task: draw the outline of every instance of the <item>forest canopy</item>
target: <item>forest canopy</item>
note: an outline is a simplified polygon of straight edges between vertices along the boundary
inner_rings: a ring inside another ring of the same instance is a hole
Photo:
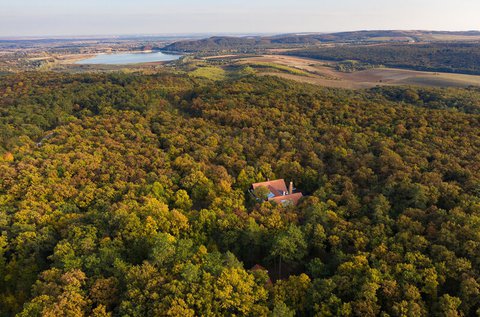
[[[480,92],[476,89],[438,89],[390,87],[359,91],[320,88],[272,77],[247,76],[233,80],[207,81],[170,73],[147,75],[136,73],[88,74],[22,73],[3,77],[0,83],[0,316],[9,316],[295,316],[470,316],[480,313]],[[292,181],[306,195],[297,206],[255,201],[248,193],[250,184],[276,178]]]

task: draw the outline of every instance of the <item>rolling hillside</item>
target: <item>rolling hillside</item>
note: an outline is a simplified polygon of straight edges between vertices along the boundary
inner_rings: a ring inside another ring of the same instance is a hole
[[[323,34],[287,34],[265,37],[213,37],[199,40],[179,41],[161,48],[167,51],[194,52],[217,52],[234,51],[238,52],[253,51],[261,49],[297,46],[306,46],[315,45],[323,43],[350,43],[369,42],[369,43],[394,42],[443,41],[474,41],[480,39],[480,32],[475,31],[467,32],[446,32],[424,31],[356,31],[352,32],[347,32]]]

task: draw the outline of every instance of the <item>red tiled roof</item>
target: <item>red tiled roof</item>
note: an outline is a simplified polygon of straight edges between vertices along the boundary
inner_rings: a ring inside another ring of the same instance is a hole
[[[282,196],[283,192],[287,192],[287,188],[284,179],[280,179],[276,180],[258,183],[257,183],[252,184],[253,191],[254,190],[259,187],[266,187],[276,196]]]
[[[284,179],[274,180],[265,182],[257,183],[252,184],[253,190],[260,187],[265,187],[269,189],[273,196],[269,196],[268,201],[274,201],[279,204],[284,202],[289,201],[296,205],[303,196],[301,192],[295,193],[288,193],[287,187]]]
[[[303,197],[303,194],[301,193],[293,193],[293,194],[281,196],[277,196],[269,199],[269,201],[274,201],[277,203],[283,203],[286,201],[290,201],[295,205],[297,204],[299,200]]]

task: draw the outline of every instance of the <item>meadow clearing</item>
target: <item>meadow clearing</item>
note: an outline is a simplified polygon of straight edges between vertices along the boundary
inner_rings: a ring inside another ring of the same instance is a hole
[[[233,62],[241,65],[262,66],[272,65],[272,67],[256,67],[257,73],[261,75],[272,75],[308,83],[316,84],[328,87],[358,89],[374,87],[380,85],[412,85],[436,87],[457,87],[480,86],[480,76],[459,74],[433,72],[419,71],[391,68],[376,68],[352,72],[342,72],[335,69],[336,62],[289,56],[279,55],[261,55],[263,56],[245,57],[237,56]]]

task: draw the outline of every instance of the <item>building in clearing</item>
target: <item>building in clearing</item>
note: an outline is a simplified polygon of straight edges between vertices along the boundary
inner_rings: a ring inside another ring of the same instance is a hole
[[[264,199],[269,201],[273,201],[280,204],[291,204],[296,205],[303,196],[302,192],[295,192],[295,188],[293,186],[293,182],[289,182],[288,190],[284,179],[275,180],[257,183],[253,183],[250,191],[255,198],[262,200]],[[265,190],[267,193],[266,197],[257,197],[256,193],[258,188],[265,187],[269,191]]]

